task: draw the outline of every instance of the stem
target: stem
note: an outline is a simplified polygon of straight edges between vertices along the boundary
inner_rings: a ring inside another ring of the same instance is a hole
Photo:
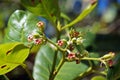
[[[95,58],[83,57],[84,58],[80,58],[80,60],[89,60],[87,61],[91,60],[95,61],[99,61],[104,62],[100,59],[102,58]],[[78,58],[76,58],[71,61],[69,59],[65,58],[65,61],[70,62],[78,60]],[[93,65],[91,64],[93,63],[89,62],[91,66]]]
[[[85,58],[81,58],[81,60],[92,60],[97,61],[101,61],[101,58],[95,58],[83,57]]]
[[[55,53],[52,66],[52,70],[50,75],[49,80],[53,80],[55,77],[54,73],[56,64],[57,59],[56,61],[57,57],[58,51],[58,48],[55,52]],[[58,41],[60,38],[60,34],[59,30],[61,27],[59,22],[58,21],[57,30],[57,37],[56,41]],[[49,42],[56,46],[56,47],[58,46],[49,39],[48,42]]]
[[[102,72],[94,70],[91,71],[94,73],[103,75],[107,75],[107,73],[103,71]]]
[[[65,55],[64,52],[61,60],[60,63],[59,63],[57,68],[56,69],[54,76],[55,77],[61,68],[65,61]]]
[[[90,60],[88,61],[91,68],[93,68],[93,65],[91,61]]]
[[[34,80],[29,70],[28,69],[27,65],[26,64],[22,64],[20,65],[24,68],[30,79],[30,80]]]
[[[6,80],[11,80],[5,75],[3,75],[5,79]]]
[[[84,77],[88,75],[92,72],[92,67],[90,67],[85,71],[87,72],[82,73],[76,78],[73,80],[80,80]]]
[[[80,74],[75,80],[79,80],[83,78],[85,76],[91,73],[93,68],[92,62],[89,60],[88,60],[90,67],[88,68],[86,72]]]
[[[50,75],[49,80],[53,80],[54,76],[54,72],[56,63],[56,59],[57,57],[58,51],[55,51],[55,53],[52,66],[52,70]]]

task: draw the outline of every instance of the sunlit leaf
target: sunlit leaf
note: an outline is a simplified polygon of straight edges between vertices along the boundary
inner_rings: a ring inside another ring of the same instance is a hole
[[[24,47],[24,44],[16,42],[12,42],[14,43],[9,43],[1,44],[0,47],[0,75],[5,74],[9,72],[15,68],[23,63],[28,56],[29,52],[29,47],[28,49],[25,45]]]
[[[4,41],[7,42],[13,42],[17,41],[18,42],[22,42],[27,43],[28,41],[27,40],[28,34],[29,36],[32,32],[37,31],[39,30],[36,25],[37,22],[39,21],[37,17],[29,12],[24,11],[20,10],[15,11],[12,15],[11,15],[9,20],[8,23],[8,28],[7,28],[5,37]]]
[[[47,45],[43,46],[40,48],[40,50],[36,56],[34,69],[33,72],[33,76],[35,80],[49,80],[50,72],[51,74],[52,66],[55,53],[54,55],[54,53],[55,51]],[[61,58],[59,54],[57,61],[58,64],[60,59]]]

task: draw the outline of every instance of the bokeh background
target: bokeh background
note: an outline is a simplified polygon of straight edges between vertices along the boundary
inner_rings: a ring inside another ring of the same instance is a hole
[[[111,51],[117,53],[119,53],[120,51],[120,0],[98,0],[98,4],[97,6],[92,13],[91,13],[83,20],[75,25],[75,28],[80,28],[86,31],[92,31],[92,34],[90,33],[86,36],[89,41],[86,45],[86,49],[91,52],[98,52],[102,54],[103,54],[107,53]],[[7,27],[7,23],[10,16],[14,11],[19,9],[22,10],[26,10],[22,5],[20,2],[20,0],[0,0],[0,43],[4,42],[3,41],[4,35],[5,35],[5,31]],[[59,0],[59,4],[61,11],[69,17],[68,20],[70,19],[71,20],[75,19],[87,6],[90,2],[90,0]],[[8,78],[9,76],[10,80],[29,80],[26,74],[22,68],[20,67],[19,67],[12,71],[13,72],[8,73]],[[39,19],[44,21],[46,23],[46,27],[45,31],[46,35],[47,36],[51,38],[54,36],[55,32],[54,28],[52,26],[49,21],[48,22],[45,18],[39,17],[38,17]],[[31,71],[32,73],[32,70],[34,63],[35,54],[31,54],[27,60],[26,62],[29,66],[29,68]]]

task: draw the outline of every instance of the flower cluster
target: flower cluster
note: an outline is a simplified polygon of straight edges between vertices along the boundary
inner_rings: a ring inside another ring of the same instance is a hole
[[[41,21],[40,21],[36,24],[39,29],[39,31],[35,30],[37,31],[34,31],[30,34],[29,34],[27,38],[28,42],[34,43],[35,45],[39,45],[45,43],[46,39],[45,38],[43,30],[44,32],[44,23]]]
[[[27,37],[28,42],[34,43],[36,45],[43,44],[45,42],[45,38],[44,37],[39,35],[40,34],[32,34],[28,35],[28,39]]]
[[[105,61],[105,62],[109,67],[113,67],[112,66],[114,63],[112,59],[115,57],[115,53],[111,52],[107,53],[109,54],[106,54],[102,57],[100,58]]]
[[[78,64],[80,63],[80,59],[78,58],[77,53],[71,52],[69,54],[68,52],[67,59],[70,61],[75,60],[77,65]]]
[[[79,32],[75,31],[77,30],[72,29],[69,33],[70,39],[69,43],[72,44],[70,43],[74,44],[72,43],[79,45],[83,43],[84,39],[83,38],[83,34]]]
[[[80,35],[81,34],[73,29],[69,32],[70,37],[73,38],[78,38]]]
[[[75,31],[77,30],[72,29],[71,31],[70,29],[69,35],[69,39],[68,40],[64,39],[61,39],[57,41],[57,45],[61,48],[65,48],[67,50],[66,59],[69,61],[74,61],[75,59],[77,65],[80,61],[79,59],[81,58],[79,57],[86,56],[86,52],[85,52],[83,47],[82,49],[84,50],[77,50],[76,47],[81,47],[81,43],[82,45],[84,40],[83,38],[83,34],[79,32]],[[77,54],[78,53],[80,54]],[[82,54],[83,53],[85,54]]]

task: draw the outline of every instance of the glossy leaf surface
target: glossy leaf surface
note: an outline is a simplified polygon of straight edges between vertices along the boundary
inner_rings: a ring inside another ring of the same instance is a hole
[[[33,76],[35,80],[49,80],[50,73],[52,68],[53,60],[55,53],[54,55],[54,50],[47,45],[43,46],[40,48],[40,50],[37,55],[35,60],[35,64],[33,72]],[[60,59],[60,55],[58,58]],[[57,62],[59,61],[58,59]]]
[[[43,46],[43,48],[42,46],[36,57],[34,69],[33,74],[34,79],[37,80],[49,80],[50,73],[52,68],[53,60],[55,53],[54,55],[54,50],[47,46]],[[85,71],[86,71],[87,67],[88,68],[85,64],[81,63],[80,64],[76,64],[76,62],[66,62],[62,67],[60,70],[60,71],[57,75],[55,79],[56,80],[65,80],[69,79],[67,80],[72,80],[78,76],[79,74]],[[57,64],[58,64],[61,58],[60,54],[59,53],[57,60],[56,59]]]
[[[20,10],[15,11],[12,15],[11,15],[9,20],[8,23],[8,27],[6,31],[5,40],[4,38],[5,42],[13,42],[17,41],[18,42],[22,42],[27,43],[28,42],[27,39],[28,35],[29,35],[33,32],[37,32],[39,30],[36,25],[37,22],[39,21],[36,16],[32,14],[29,12],[24,11]]]
[[[1,44],[0,47],[0,75],[5,74],[9,72],[15,68],[23,63],[28,56],[29,52],[29,47],[28,49],[25,45],[24,47],[24,44],[16,42],[12,42],[14,43],[9,43]]]
[[[60,70],[60,71],[57,75],[55,79],[56,80],[73,80],[77,77],[82,73],[86,71],[88,67],[84,64],[83,63],[77,64],[75,63],[77,62],[65,62],[61,69]]]

